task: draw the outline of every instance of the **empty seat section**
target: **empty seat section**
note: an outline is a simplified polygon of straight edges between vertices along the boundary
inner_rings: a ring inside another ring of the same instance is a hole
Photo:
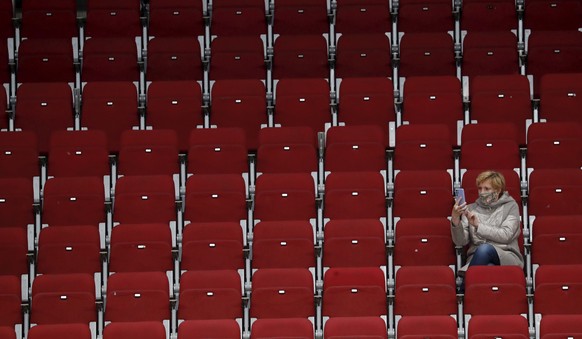
[[[2,338],[9,339],[17,339],[17,335],[15,331],[16,330],[9,326],[0,326],[0,335]]]
[[[0,133],[0,177],[22,177],[32,181],[34,177],[40,178],[40,167],[39,158],[38,139],[35,133],[31,131],[22,131],[20,132],[4,132]]]
[[[315,183],[310,174],[304,173],[300,173],[278,174],[262,174],[257,178],[256,183],[254,210],[255,220],[267,221],[268,220],[302,220],[309,221],[316,218]]]
[[[462,75],[472,77],[483,75],[518,74],[520,65],[518,58],[517,37],[512,31],[479,32],[469,31],[463,40]]]
[[[206,9],[204,5],[206,1],[197,1],[175,0],[171,1],[163,0],[154,0],[149,3],[149,17],[148,34],[155,37],[166,36],[187,36],[191,37],[203,35],[205,26],[204,19]]]
[[[152,39],[148,43],[147,58],[146,79],[149,81],[158,81],[163,80],[174,81],[197,80],[202,80],[203,73],[200,44],[196,37],[157,37]]]
[[[109,177],[111,173],[107,135],[101,130],[85,130],[81,131],[54,131],[50,136],[49,152],[47,168],[47,172],[49,176],[58,177],[98,177],[102,179]]]
[[[39,151],[46,154],[50,143],[51,133],[55,131],[65,131],[74,127],[74,118],[72,90],[68,84],[59,82],[45,83],[25,83],[19,86],[17,93],[18,100],[15,109],[15,127],[25,131],[29,130],[34,132],[38,138]]]
[[[450,174],[445,171],[440,170],[426,171],[409,171],[401,171],[395,176],[394,183],[394,200],[393,213],[395,217],[406,218],[445,217],[450,214],[452,194],[452,180]]]
[[[539,169],[534,171],[530,174],[528,182],[529,186],[528,203],[530,216],[553,215],[575,215],[582,214],[582,204],[580,201],[580,187],[582,184],[582,177],[579,169]]]
[[[324,36],[312,34],[313,35],[282,35],[276,38],[274,43],[273,62],[273,79],[299,78],[329,78],[329,72],[327,42]]]
[[[108,278],[108,282],[105,309],[105,321],[118,322],[134,322],[153,321],[160,322],[170,319],[170,305],[169,286],[168,279],[165,273],[161,272],[123,272],[113,274]]]
[[[108,324],[103,331],[103,339],[139,338],[148,339],[162,339],[167,337],[167,330],[161,322],[151,321],[140,321],[136,322],[116,322]]]
[[[188,271],[183,274],[180,281],[180,289],[178,313],[178,319],[183,320],[208,320],[212,319],[216,320],[223,319],[240,320],[243,316],[241,282],[241,278],[237,272],[233,270],[210,270],[206,271]]]
[[[582,246],[582,216],[578,215],[568,215],[564,216],[558,215],[549,215],[547,216],[537,216],[531,225],[532,237],[532,243],[535,247],[532,252],[531,259],[534,267],[544,265],[577,265],[582,264],[581,257],[575,253],[580,253]]]
[[[379,220],[369,219],[334,219],[326,223],[324,228],[323,267],[382,267],[387,265],[386,246],[384,226]]]
[[[249,172],[249,168],[246,137],[245,131],[241,128],[233,127],[224,127],[220,128],[200,129],[193,129],[189,137],[189,146],[187,162],[187,173],[196,175],[201,174],[240,174]]]
[[[402,218],[396,223],[395,230],[395,244],[393,256],[395,266],[430,266],[434,265],[443,266],[454,266],[456,262],[455,247],[451,239],[450,232],[450,222],[446,217],[435,218]]]
[[[580,85],[581,73],[565,73],[561,74],[557,74],[547,74],[541,77],[540,84],[540,91],[539,95],[540,99],[539,118],[544,119],[550,122],[559,121],[568,121],[582,122],[582,115],[579,114],[582,105],[577,94],[580,90]]]
[[[404,318],[411,316],[446,315],[456,315],[457,311],[457,307],[455,277],[453,270],[446,266],[404,266],[396,271],[396,282],[395,289],[394,310],[395,314]]]
[[[186,183],[186,191],[184,201],[184,222],[220,222],[224,221],[235,222],[239,224],[247,219],[246,185],[242,176],[235,174],[209,174],[207,175],[194,175],[189,177]]]
[[[0,177],[0,228],[9,227],[18,228],[24,230],[36,224],[35,215],[35,211],[33,206],[34,202],[34,190],[31,179],[21,178],[6,178]]]
[[[312,273],[308,269],[294,268],[278,269],[261,269],[256,271],[253,276],[252,283],[250,315],[251,319],[273,319],[288,318],[307,319],[315,316],[314,293],[314,285]]]
[[[81,79],[83,82],[104,81],[123,81],[138,82],[140,79],[140,68],[138,64],[140,57],[139,50],[135,40],[131,38],[122,37],[118,38],[109,38],[91,38],[85,41],[83,52],[83,59],[81,73]]]
[[[161,175],[153,176],[125,176],[118,178],[115,190],[113,221],[121,223],[162,223],[169,224],[176,220],[177,216],[175,200],[176,198],[174,183],[171,176]]]
[[[18,47],[18,66],[17,79],[18,83],[37,82],[55,82],[74,83],[76,79],[76,72],[74,64],[74,52],[72,40],[50,39],[26,39],[21,41]]]
[[[245,131],[247,146],[247,150],[256,150],[258,143],[258,135],[262,125],[266,125],[268,119],[267,115],[266,92],[265,85],[258,79],[228,80],[215,81],[211,91],[211,106],[210,119],[211,125],[215,125],[219,127],[236,127],[241,128]]]
[[[385,141],[385,136],[382,129],[375,125],[350,125],[346,126],[335,126],[328,129],[326,137],[324,168],[326,172],[344,172],[372,171],[385,172],[387,168]]]
[[[386,316],[387,312],[386,287],[386,282],[384,273],[380,268],[372,267],[359,267],[355,268],[331,268],[324,273],[322,315],[329,318],[340,317],[352,317],[373,316],[377,317]]]
[[[392,77],[391,52],[390,36],[380,33],[371,33],[369,34],[344,34],[339,37],[337,43],[337,50],[335,66],[335,73],[338,78],[361,77]]]
[[[461,29],[471,32],[480,31],[505,31],[516,30],[518,26],[518,21],[516,13],[517,8],[515,2],[510,0],[469,0],[462,3]]]
[[[314,245],[314,234],[312,225],[308,221],[294,220],[288,221],[285,220],[281,221],[262,221],[256,224],[253,229],[252,256],[252,269],[275,268],[314,268],[316,265],[316,259]]]
[[[133,38],[138,36],[141,37],[143,33],[143,27],[141,17],[141,2],[135,1],[107,1],[91,0],[86,2],[86,20],[84,26],[85,32],[85,36],[95,38],[129,37]]]
[[[77,25],[77,2],[71,0],[48,3],[41,1],[32,1],[23,2],[22,7],[22,16],[20,24],[20,33],[22,37],[37,39],[70,39],[79,35],[79,29]]]
[[[533,76],[533,87],[535,96],[539,97],[539,85],[541,77],[546,74],[553,73],[575,73],[579,71],[582,63],[581,53],[582,47],[582,32],[578,31],[533,31],[529,37],[527,43],[528,48],[527,73]]]
[[[536,316],[536,321],[543,318],[547,315],[579,315],[582,313],[580,304],[575,301],[580,299],[580,285],[582,282],[582,266],[578,265],[543,265],[538,268],[535,277],[534,308],[534,313]]]
[[[461,169],[486,170],[493,168],[497,170],[519,170],[521,166],[521,157],[519,145],[520,135],[516,129],[515,125],[506,123],[487,123],[483,122],[481,123],[464,125],[462,132],[462,142],[460,154],[460,165]]]
[[[276,34],[323,34],[329,32],[330,24],[328,20],[328,9],[326,1],[322,0],[315,1],[297,0],[280,0],[275,5],[275,9],[273,13],[273,32]]]
[[[178,339],[190,338],[191,339],[239,339],[241,336],[241,330],[239,325],[235,320],[229,319],[220,319],[216,320],[212,319],[213,320],[188,320],[181,323],[178,328]]]
[[[452,31],[454,27],[454,21],[452,3],[447,0],[430,1],[422,0],[406,0],[399,3],[398,9],[398,30],[402,32],[443,32]]]
[[[548,31],[552,30],[577,31],[582,25],[582,2],[575,0],[560,0],[556,1],[540,0],[533,0],[527,2],[524,7],[524,28],[533,31]]]
[[[387,339],[387,330],[385,321],[378,317],[339,317],[337,318],[331,318],[326,321],[324,329],[324,339],[329,339],[340,338],[346,335],[378,339]]]
[[[379,0],[368,0],[366,1],[345,1],[337,2],[337,9],[335,9],[335,32],[343,34],[359,33],[362,34],[392,32],[392,17],[389,6],[383,1]]]
[[[63,226],[88,225],[98,228],[99,224],[106,224],[106,202],[105,189],[101,178],[95,176],[91,177],[58,177],[52,178],[46,182],[44,189],[43,212],[43,224],[51,226]]]
[[[174,266],[172,233],[168,225],[161,223],[150,223],[146,224],[121,224],[114,226],[110,234],[109,255],[109,272],[148,272],[152,271],[165,272],[172,271]]]
[[[527,314],[528,308],[528,303],[526,295],[525,275],[523,269],[518,266],[472,266],[466,271],[465,280],[465,289],[464,310],[466,315],[476,316],[479,315],[513,315]]]
[[[515,75],[480,76],[474,77],[470,83],[470,96],[471,102],[470,117],[472,121],[494,123],[509,122],[515,125],[518,133],[518,141],[521,146],[525,143],[526,124],[533,119],[530,92],[530,84],[528,80],[525,76],[515,74]]]
[[[396,130],[396,142],[393,154],[394,170],[445,170],[454,169],[453,146],[457,144],[456,140],[451,140],[451,133],[448,126],[443,124],[409,124],[399,126]]]
[[[181,248],[180,270],[185,271],[191,271],[230,270],[235,271],[243,269],[245,264],[244,260],[243,245],[243,232],[240,223],[236,222],[195,222],[187,224],[183,232],[182,240],[180,244]]]
[[[251,336],[258,339],[279,338],[284,338],[291,337],[295,338],[314,339],[314,330],[313,325],[310,320],[301,318],[280,318],[278,319],[258,319],[252,324],[251,331]]]
[[[138,89],[131,81],[107,82],[96,81],[98,82],[90,82],[85,85],[82,92],[81,126],[93,130],[100,130],[105,132],[108,140],[108,150],[111,152],[118,152],[121,135],[124,130],[130,130],[139,125],[138,98]]]
[[[475,316],[471,318],[468,324],[468,338],[480,338],[486,336],[502,334],[507,337],[517,338],[525,339],[529,337],[528,319],[520,315],[481,315],[479,316]]]
[[[279,128],[264,128],[259,131],[259,144],[257,152],[257,171],[261,173],[308,173],[317,172],[318,168],[318,157],[317,142],[315,138],[315,133],[309,127],[281,127]]]
[[[344,78],[339,85],[339,97],[337,119],[347,125],[379,125],[386,136],[385,144],[388,145],[388,123],[396,121],[394,90],[391,79],[384,77],[364,77],[362,78]]]
[[[400,339],[408,338],[417,339],[424,338],[428,335],[437,335],[441,338],[446,339],[453,339],[458,337],[457,330],[457,323],[454,317],[448,316],[436,315],[434,316],[407,316],[400,319],[397,325],[397,338]]]
[[[19,281],[23,280],[28,281],[28,276],[30,272],[30,268],[28,252],[29,247],[32,248],[28,243],[28,237],[25,229],[14,227],[0,227],[0,233],[1,237],[0,244],[0,276],[11,276],[16,277]]]
[[[381,174],[377,172],[334,172],[327,177],[325,185],[324,218],[335,219],[376,219],[381,220],[386,218],[387,209],[386,204],[385,181]]]
[[[92,339],[92,333],[90,327],[84,324],[74,323],[70,324],[54,324],[38,325],[31,327],[28,333],[28,338],[33,339],[55,338],[70,339]]]
[[[9,275],[0,275],[0,289],[1,293],[0,298],[0,327],[9,327],[14,332],[16,326],[22,326],[24,321],[24,316],[21,307],[21,282],[18,277]]]
[[[264,44],[259,36],[224,36],[220,35],[211,42],[211,60],[209,68],[209,75],[211,80],[238,79],[266,79],[266,73]]]
[[[38,238],[36,269],[36,273],[41,274],[56,274],[83,273],[93,275],[102,272],[102,262],[100,250],[100,236],[99,231],[96,227],[90,226],[79,225],[75,226],[56,227],[54,226],[42,229]]]
[[[570,336],[574,336],[579,335],[582,331],[582,322],[581,324],[582,317],[579,315],[546,315],[541,319],[539,330],[540,338],[543,339],[557,338],[563,335]]]
[[[330,87],[328,81],[324,79],[311,78],[307,79],[296,79],[282,79],[277,82],[275,88],[275,95],[274,99],[275,103],[274,119],[275,123],[284,126],[304,126],[309,127],[315,132],[322,132],[326,123],[331,123],[330,96]]]
[[[204,122],[204,114],[202,108],[202,92],[200,84],[194,81],[154,81],[147,87],[146,104],[146,126],[150,126],[154,129],[170,129],[175,131],[178,137],[178,145],[181,153],[186,153],[188,149],[188,142],[191,131],[199,126],[203,126]]]
[[[78,323],[89,324],[97,321],[96,290],[93,276],[89,274],[46,274],[37,276],[34,280],[32,286],[31,313],[31,323],[36,324],[51,324]]]
[[[267,33],[267,24],[265,3],[260,0],[247,1],[235,0],[212,2],[211,15],[211,34],[221,37],[224,36],[259,36]]]
[[[537,123],[530,126],[527,133],[528,138],[526,163],[528,168],[538,169],[543,168],[582,168],[582,124],[563,122],[549,122],[547,123]]]
[[[431,76],[429,77],[410,77],[406,79],[403,86],[402,117],[402,121],[412,124],[430,124],[437,123],[447,125],[451,136],[451,140],[457,142],[457,133],[459,121],[463,121],[464,118],[461,83],[455,76]]]
[[[15,29],[13,21],[14,13],[14,6],[12,1],[5,0],[0,2],[0,37],[4,38],[13,37],[15,33]]]
[[[178,175],[180,172],[180,166],[177,134],[172,130],[127,130],[122,132],[121,136],[117,170],[119,175]]]
[[[400,50],[398,67],[400,77],[423,76],[456,76],[456,66],[453,37],[445,32],[415,33],[406,32],[402,37],[400,41]]]

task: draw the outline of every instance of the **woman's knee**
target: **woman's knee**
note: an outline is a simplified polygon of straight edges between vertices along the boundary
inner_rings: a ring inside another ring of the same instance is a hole
[[[490,244],[482,244],[474,251],[472,259],[470,265],[492,265],[490,264],[498,265],[500,264],[498,255],[495,247]]]
[[[485,243],[478,246],[474,254],[490,256],[496,255],[496,251],[494,247],[490,244]]]

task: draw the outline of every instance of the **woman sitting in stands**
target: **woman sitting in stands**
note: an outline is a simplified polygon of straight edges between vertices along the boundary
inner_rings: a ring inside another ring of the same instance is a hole
[[[518,238],[521,233],[519,208],[517,203],[508,193],[503,175],[494,171],[486,171],[479,174],[476,180],[479,196],[475,203],[468,204],[457,197],[452,210],[451,227],[452,239],[457,246],[469,245],[467,256],[467,264],[461,268],[460,273],[461,277],[468,267],[476,265],[515,265],[523,267],[524,262],[518,244]]]

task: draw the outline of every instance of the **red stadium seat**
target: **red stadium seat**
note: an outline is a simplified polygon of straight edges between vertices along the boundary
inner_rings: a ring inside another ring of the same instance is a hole
[[[528,306],[526,294],[525,277],[523,269],[518,266],[473,266],[467,270],[465,278],[465,292],[464,307],[465,313],[472,316],[481,315],[496,315],[527,314]]]
[[[220,222],[198,222],[187,224],[183,232],[181,266],[181,270],[192,270],[196,271],[209,270],[241,270],[244,268],[243,235],[240,224],[235,222]]]
[[[233,270],[208,270],[206,271],[188,271],[183,274],[180,280],[180,292],[178,312],[178,319],[184,320],[219,319],[242,319],[243,314],[242,303],[241,278],[237,272]]]
[[[400,45],[399,75],[403,77],[420,76],[456,76],[456,68],[453,37],[445,32],[415,33],[406,32],[401,38]]]
[[[108,278],[108,282],[105,309],[105,321],[118,322],[132,322],[155,321],[161,323],[162,321],[170,319],[170,309],[169,286],[168,279],[165,273],[161,272],[124,272],[122,273],[115,273]]]
[[[97,321],[96,290],[93,276],[88,274],[46,274],[37,276],[34,280],[32,286],[31,319],[31,323],[40,324],[49,324],[80,323],[87,324]]]
[[[387,314],[386,301],[386,282],[384,273],[380,268],[370,267],[359,267],[357,268],[331,268],[325,272],[323,288],[323,302],[322,315],[325,317],[345,317],[382,316]]]
[[[344,34],[339,37],[337,43],[337,51],[335,68],[337,77],[341,78],[358,77],[388,77],[392,76],[391,56],[391,46],[389,36],[381,33],[371,33],[369,34]]]
[[[456,315],[457,310],[456,289],[454,272],[448,266],[404,266],[396,271],[396,284],[395,291],[394,310],[395,314],[405,317],[409,316],[450,315]]]
[[[314,286],[313,277],[310,271],[306,269],[294,268],[288,268],[286,269],[260,269],[255,272],[252,279],[252,285],[250,315],[251,318],[263,319],[282,318],[307,318],[315,316],[314,293]]]

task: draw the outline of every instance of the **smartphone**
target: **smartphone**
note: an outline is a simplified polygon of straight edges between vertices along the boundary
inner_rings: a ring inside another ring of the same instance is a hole
[[[455,191],[455,200],[459,201],[458,204],[460,205],[464,203],[465,203],[466,199],[465,198],[465,193],[463,188],[456,188]]]

